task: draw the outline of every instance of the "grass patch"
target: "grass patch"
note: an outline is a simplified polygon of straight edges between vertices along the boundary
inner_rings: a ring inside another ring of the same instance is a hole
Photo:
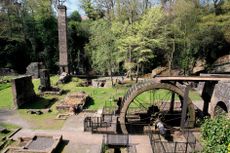
[[[57,103],[54,102],[61,99],[65,96],[50,95],[46,95],[42,97],[37,99],[33,102],[27,105],[23,106],[23,109],[18,110],[21,117],[28,121],[28,122],[33,123],[33,127],[31,128],[38,129],[59,129],[63,126],[64,122],[65,121],[59,120],[55,120],[56,116],[57,116],[58,112],[56,109],[56,107]],[[27,113],[28,109],[47,109],[45,108],[49,108],[53,111],[52,112],[46,113],[39,115],[31,114]],[[34,86],[34,90],[37,95],[39,92],[38,88],[40,84],[40,79],[33,79],[32,81]],[[58,76],[52,76],[50,79],[52,87],[54,85],[55,85],[58,80]]]
[[[0,127],[1,126],[8,129],[15,129],[19,128],[19,126],[11,124],[5,123],[0,123]]]
[[[33,123],[33,128],[36,129],[59,129],[63,126],[64,122],[65,121],[59,120],[55,120],[56,116],[59,113],[56,109],[56,105],[58,105],[58,102],[54,101],[52,103],[51,99],[55,98],[58,101],[62,99],[67,95],[65,94],[61,95],[48,95],[34,101],[27,105],[22,109],[18,110],[21,117],[28,121],[28,122]],[[66,93],[69,92],[85,91],[91,98],[90,102],[88,103],[87,108],[90,110],[95,110],[100,109],[104,106],[105,102],[108,102],[119,97],[123,97],[127,91],[129,87],[119,86],[118,86],[114,88],[106,88],[84,87],[77,87],[78,83],[79,83],[80,79],[73,78],[72,80],[73,81],[66,84],[59,84],[58,87],[66,91]],[[0,92],[0,109],[3,108],[10,109],[8,108],[13,108],[13,102],[12,91],[11,87],[4,86]],[[41,115],[29,114],[27,113],[28,109],[43,109],[45,108],[49,108],[53,111],[52,112],[43,114]],[[40,79],[33,79],[34,89],[37,95],[39,93],[38,88],[40,84]],[[53,86],[54,86],[60,77],[56,76],[52,76],[50,79],[52,87]],[[200,99],[199,95],[192,91],[190,93],[193,100],[197,100]],[[145,96],[143,97],[147,97],[149,96]]]
[[[8,136],[14,132],[14,130],[15,130],[20,127],[12,124],[4,123],[0,123],[0,126],[5,128],[8,130],[6,132],[2,133],[0,133],[0,143],[3,138]]]
[[[60,88],[66,91],[70,92],[85,91],[92,99],[90,102],[88,109],[94,110],[102,108],[105,102],[109,101],[112,97],[112,99],[124,96],[128,89],[127,87],[123,87],[119,86],[115,88],[104,88],[84,87],[77,87],[78,82],[82,80],[74,78],[73,77],[72,82],[66,84],[62,84],[58,85]],[[8,109],[13,108],[13,99],[10,84],[5,84],[7,85],[0,86],[0,97],[0,109],[3,108]],[[29,107],[34,108],[39,108],[44,107],[41,105],[45,104],[46,99],[44,99],[37,102],[32,103]],[[39,93],[38,88],[40,84],[40,79],[33,79],[34,90],[37,95]],[[191,99],[195,101],[200,100],[201,100],[199,94],[191,90],[190,95]],[[51,85],[55,85],[59,78],[58,76],[54,76],[50,77]],[[67,95],[63,95],[59,96],[51,96],[48,98],[53,98],[62,99]],[[145,95],[142,97],[150,97],[146,95]],[[149,93],[144,93],[147,94]],[[37,106],[40,105],[42,106]]]
[[[20,109],[19,112],[20,116],[26,120],[31,123],[33,123],[33,127],[31,128],[36,129],[52,129],[56,130],[61,129],[64,123],[64,121],[62,120],[55,120],[55,118],[58,113],[58,112],[51,108],[52,110],[52,112],[39,115],[32,114],[28,114],[27,112],[28,111],[24,109]]]
[[[13,108],[13,98],[12,94],[11,83],[0,83],[0,110],[1,108],[4,109],[8,109]],[[0,78],[0,82],[5,81],[11,81],[11,79],[15,76],[1,76]]]
[[[93,110],[101,109],[104,105],[106,101],[107,102],[111,100],[109,99],[114,99],[119,97],[123,97],[126,92],[127,92],[128,88],[124,87],[110,88],[105,88],[87,87],[77,87],[78,81],[74,78],[75,79],[71,82],[67,84],[60,84],[59,87],[66,91],[71,92],[76,92],[83,91],[87,93],[91,98],[91,99],[88,105],[88,109]],[[58,98],[64,98],[65,94]]]
[[[60,120],[55,120],[55,119],[59,112],[56,109],[56,105],[57,105],[56,101],[59,98],[51,95],[47,95],[37,99],[32,103],[28,105],[26,105],[21,109],[18,110],[21,117],[28,121],[29,123],[33,123],[33,127],[31,128],[38,129],[61,129],[64,123],[64,121]],[[49,109],[47,108],[51,109],[51,112],[45,112],[45,113],[40,115],[32,114],[28,113],[27,111],[31,109],[36,109],[40,110],[45,109]]]
[[[59,112],[56,109],[56,105],[58,105],[58,102],[50,102],[50,100],[54,98],[58,100],[57,101],[62,99],[67,95],[65,94],[63,95],[49,95],[43,96],[43,97],[28,105],[25,105],[24,108],[19,110],[19,114],[30,123],[33,123],[33,128],[36,129],[59,129],[63,127],[64,121],[62,120],[55,120],[56,117]],[[58,85],[58,87],[66,91],[71,92],[84,91],[92,98],[89,105],[88,104],[88,109],[92,110],[96,110],[101,108],[103,107],[105,102],[110,100],[111,99],[119,97],[124,95],[128,88],[105,88],[83,87],[77,87],[77,83],[78,83],[75,78],[72,82],[66,84],[62,84]],[[27,113],[28,109],[43,109],[45,108],[49,108],[53,111],[52,112],[43,114],[41,115],[29,114]],[[40,79],[33,79],[34,89],[37,94],[38,92],[38,87],[40,83]],[[54,76],[50,78],[52,86],[53,85],[55,85],[58,80],[58,76]]]
[[[7,88],[3,90],[0,91],[0,109],[9,109],[13,108],[14,104],[13,106],[13,101],[12,88],[10,87],[8,88]]]
[[[164,89],[159,89],[161,90],[156,89],[158,90],[152,90],[144,92],[140,94],[135,98],[133,103],[130,104],[130,106],[135,108],[136,107],[144,107],[148,108],[150,106],[154,104],[155,105],[161,105],[161,102],[170,102],[172,97],[172,92],[168,90]],[[190,91],[189,93],[189,97],[190,97],[192,101],[196,101],[201,100],[201,98],[198,93],[194,91]],[[178,101],[179,103],[180,99],[179,97],[176,93],[175,96],[175,101]]]
[[[37,95],[39,92],[38,88],[40,84],[40,79],[33,79],[32,82],[34,86],[34,90]],[[59,78],[56,74],[55,76],[51,76],[50,79],[51,85],[54,86],[55,86],[57,82],[59,79]]]
[[[102,108],[104,106],[105,102],[108,102],[119,97],[123,97],[124,95],[128,89],[126,88],[118,88],[120,89],[114,88],[101,88],[83,87],[78,87],[77,86],[76,91],[85,91],[92,99],[91,106],[90,104],[88,109],[92,110],[96,110]]]
[[[10,83],[0,83],[0,91],[8,88],[12,86],[11,85]]]

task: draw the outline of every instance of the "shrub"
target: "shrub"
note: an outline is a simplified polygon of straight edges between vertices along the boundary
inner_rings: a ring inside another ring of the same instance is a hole
[[[230,143],[230,119],[225,116],[219,116],[212,119],[206,119],[202,125],[201,128],[203,142],[204,148],[203,152],[208,153],[228,153],[228,147]]]

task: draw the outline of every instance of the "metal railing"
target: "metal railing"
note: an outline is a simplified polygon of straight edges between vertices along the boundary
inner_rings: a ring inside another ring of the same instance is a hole
[[[153,153],[190,153],[201,150],[200,149],[201,147],[199,143],[193,133],[188,129],[184,129],[183,128],[182,133],[185,139],[185,141],[178,142],[176,141],[168,141],[162,140],[160,134],[154,134],[152,130],[150,130],[148,132],[149,137],[152,148]],[[150,127],[148,128],[150,129]],[[199,150],[197,150],[198,148]]]
[[[112,132],[110,128],[112,127],[113,129],[113,126],[116,131],[116,127],[117,125],[116,123],[112,123],[112,118],[109,117],[109,116],[103,117],[86,117],[84,120],[84,131],[88,131],[94,133]],[[116,132],[115,130],[114,132]]]

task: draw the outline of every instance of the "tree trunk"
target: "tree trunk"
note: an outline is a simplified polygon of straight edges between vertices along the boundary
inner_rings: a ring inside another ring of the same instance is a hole
[[[168,66],[169,66],[169,74],[171,77],[172,74],[171,70],[172,72],[172,64],[175,51],[175,38],[173,38],[173,44],[172,42],[173,47],[172,48],[172,52],[170,54]]]
[[[112,88],[114,85],[112,72],[112,64],[110,62],[109,66],[110,78],[111,78]]]
[[[112,68],[110,66],[110,77],[112,85],[113,88],[114,85],[112,72]]]
[[[132,63],[132,54],[131,47],[129,47],[129,63]],[[128,76],[130,76],[130,80],[133,81],[133,79],[132,68],[130,68],[129,73],[130,71],[130,75]]]
[[[137,64],[136,79],[136,84],[138,82],[139,74],[139,64]]]

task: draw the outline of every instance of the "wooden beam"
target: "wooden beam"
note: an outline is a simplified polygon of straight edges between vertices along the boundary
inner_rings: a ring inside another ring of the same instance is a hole
[[[194,77],[188,76],[190,77],[181,76],[183,77],[177,76],[175,77],[155,77],[154,79],[158,80],[159,81],[202,81],[200,82],[205,81],[230,81],[230,77],[221,77],[217,76],[219,77],[215,76],[200,76]]]

